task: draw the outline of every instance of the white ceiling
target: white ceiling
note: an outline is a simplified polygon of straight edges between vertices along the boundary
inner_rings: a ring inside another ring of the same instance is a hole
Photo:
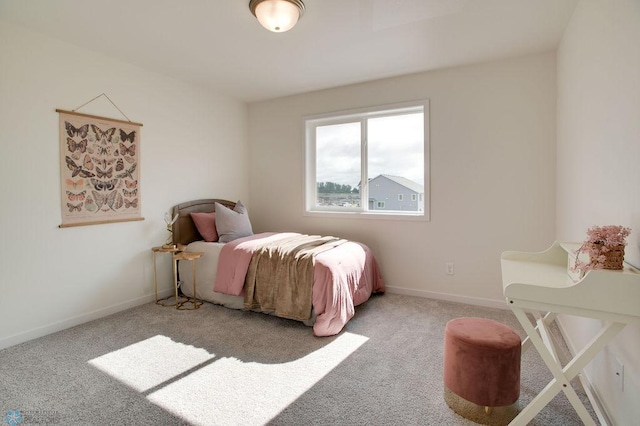
[[[247,0],[0,0],[0,19],[10,21],[62,40],[189,82],[209,87],[218,92],[249,102],[393,76],[550,50],[555,49],[578,0],[304,0],[307,11],[296,27],[285,33],[272,33],[262,28],[250,12]]]

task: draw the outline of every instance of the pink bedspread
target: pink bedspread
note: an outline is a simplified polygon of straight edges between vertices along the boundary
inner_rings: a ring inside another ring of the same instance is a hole
[[[315,336],[328,336],[338,334],[355,313],[354,307],[368,300],[373,292],[385,292],[384,284],[375,258],[367,246],[360,243],[350,241],[316,256],[314,271],[314,278],[312,304],[317,317],[313,327]],[[214,291],[237,296],[242,295],[245,278],[252,254],[264,244],[300,234],[292,233],[262,233],[228,242],[223,248],[220,253]]]

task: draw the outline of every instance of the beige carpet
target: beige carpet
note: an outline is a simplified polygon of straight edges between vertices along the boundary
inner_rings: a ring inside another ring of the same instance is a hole
[[[511,326],[523,334],[511,312],[386,293],[357,308],[355,317],[340,335],[328,338],[315,338],[311,329],[297,322],[205,304],[198,311],[180,311],[149,304],[0,351],[0,420],[19,411],[23,424],[108,425],[114,424],[157,425],[189,424],[202,425],[291,425],[312,424],[337,425],[467,425],[472,423],[451,411],[443,399],[442,368],[443,331],[447,320],[465,315],[491,318]],[[534,349],[523,354],[520,404],[525,406],[552,378]],[[533,425],[580,425],[580,421],[563,395],[559,395],[534,420]],[[585,402],[584,392],[576,389]]]

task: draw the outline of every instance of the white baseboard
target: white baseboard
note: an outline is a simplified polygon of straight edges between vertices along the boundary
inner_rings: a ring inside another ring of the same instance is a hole
[[[130,300],[101,309],[90,312],[45,326],[36,328],[28,331],[9,336],[0,340],[0,350],[37,338],[97,319],[150,302],[154,300],[154,295],[148,295],[139,298]],[[390,293],[401,294],[467,304],[494,308],[507,309],[506,303],[501,300],[495,300],[418,290],[387,286],[386,290]],[[172,288],[164,291],[159,291],[158,296],[163,297],[170,296],[173,292]]]
[[[445,293],[441,293],[421,290],[402,288],[403,287],[386,286],[386,291],[390,293],[400,294],[421,297],[439,300],[461,303],[492,308],[508,309],[508,307],[505,300],[498,300],[481,298],[458,295]]]
[[[9,336],[0,340],[0,350],[31,340],[41,337],[97,319],[122,311],[151,302],[155,300],[155,294],[149,295],[123,302],[57,322],[52,324]],[[173,289],[159,291],[157,295],[161,298],[173,294]]]

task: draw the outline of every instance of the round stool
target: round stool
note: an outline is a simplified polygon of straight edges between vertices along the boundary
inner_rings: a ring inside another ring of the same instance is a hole
[[[444,368],[444,398],[449,407],[462,416],[478,423],[496,425],[508,424],[518,413],[517,403],[520,391],[520,372],[521,340],[518,334],[508,326],[489,319],[479,318],[458,318],[447,322],[445,329]]]

